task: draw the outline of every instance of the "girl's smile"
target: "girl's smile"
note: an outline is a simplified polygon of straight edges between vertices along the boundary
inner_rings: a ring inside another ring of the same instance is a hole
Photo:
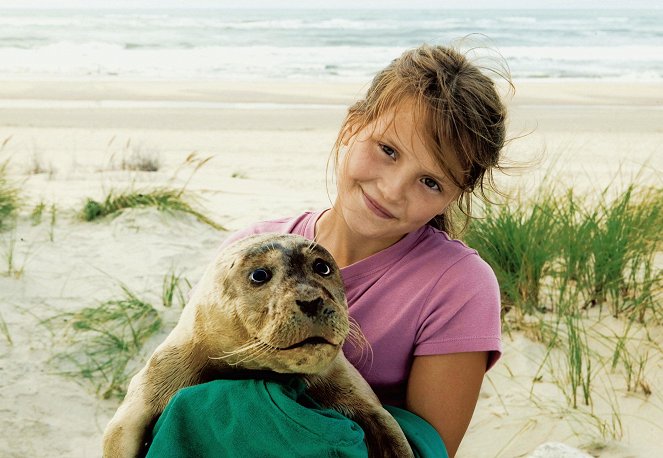
[[[376,202],[376,200],[369,197],[362,189],[362,194],[365,200],[367,207],[377,215],[378,217],[386,219],[393,219],[396,217],[387,210]]]

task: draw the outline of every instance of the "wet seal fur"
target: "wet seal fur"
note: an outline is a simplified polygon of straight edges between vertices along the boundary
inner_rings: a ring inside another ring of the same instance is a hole
[[[208,268],[182,313],[177,325],[149,359],[146,365],[130,382],[126,396],[105,430],[103,440],[103,457],[108,458],[144,456],[149,429],[175,393],[182,388],[215,379],[232,378],[240,371],[253,370],[304,375],[310,393],[321,405],[337,410],[355,421],[363,428],[370,457],[412,457],[413,453],[398,424],[382,406],[367,383],[343,355],[341,347],[350,330],[346,299],[339,270],[330,254],[322,247],[299,236],[287,234],[261,234],[243,239],[227,247]]]

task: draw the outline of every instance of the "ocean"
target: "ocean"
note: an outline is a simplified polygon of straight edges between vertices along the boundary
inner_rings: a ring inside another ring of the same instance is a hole
[[[497,69],[506,61],[513,79],[600,79],[657,81],[663,79],[663,10],[341,10],[228,10],[0,10],[0,79],[79,79],[128,80],[254,80],[258,79],[301,80],[365,80],[404,50],[422,43],[439,44],[460,43],[461,47],[473,48],[481,64]]]

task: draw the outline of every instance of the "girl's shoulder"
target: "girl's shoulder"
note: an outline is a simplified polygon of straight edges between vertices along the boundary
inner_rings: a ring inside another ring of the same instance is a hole
[[[446,232],[427,225],[421,229],[421,235],[418,241],[422,244],[427,244],[430,248],[443,250],[451,252],[455,252],[467,254],[472,253],[477,254],[476,250],[470,247],[461,240],[453,238]]]
[[[427,226],[420,230],[420,234],[410,252],[412,260],[415,260],[417,264],[425,266],[434,266],[447,270],[459,264],[466,268],[483,270],[487,268],[492,272],[489,266],[481,257],[477,250],[466,245],[463,241],[450,237],[446,232]]]
[[[452,289],[477,289],[495,291],[499,289],[496,276],[491,266],[482,258],[478,252],[461,241],[450,237],[447,233],[428,227],[423,230],[415,245],[403,259],[398,269],[401,278],[417,278],[420,285],[426,284],[430,289],[432,295],[436,291],[448,291]]]

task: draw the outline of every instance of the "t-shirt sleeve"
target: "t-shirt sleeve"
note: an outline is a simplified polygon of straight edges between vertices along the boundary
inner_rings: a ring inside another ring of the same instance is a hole
[[[419,319],[419,330],[415,343],[414,356],[481,351],[489,351],[488,371],[501,355],[501,338],[500,291],[495,275],[490,266],[475,253],[462,258],[443,273],[432,287]]]

